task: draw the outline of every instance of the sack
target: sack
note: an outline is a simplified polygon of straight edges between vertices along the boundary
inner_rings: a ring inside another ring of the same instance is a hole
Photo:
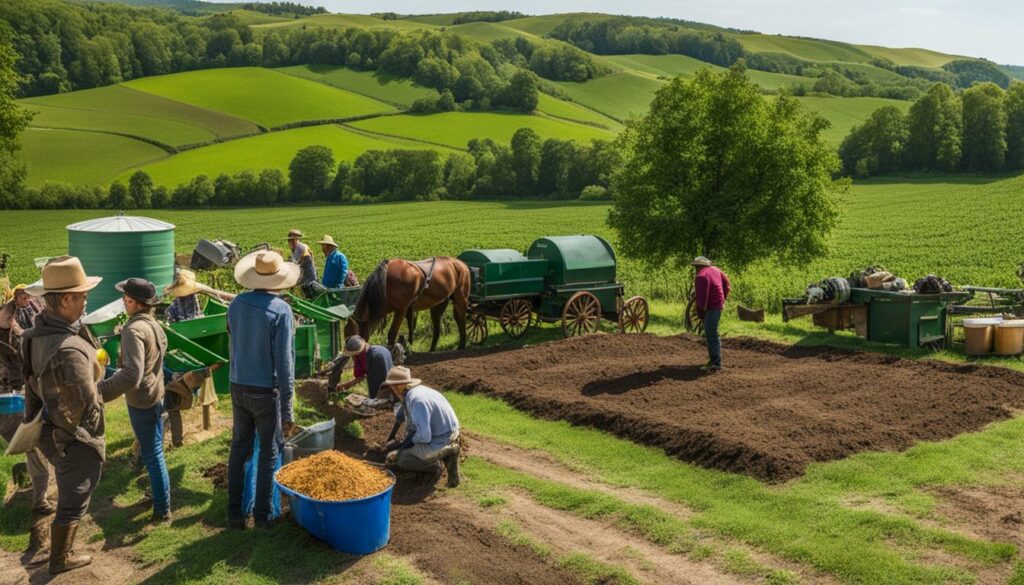
[[[30,451],[36,447],[40,439],[43,424],[42,419],[42,408],[32,421],[27,422],[23,422],[19,425],[5,451],[5,455],[14,455],[26,453]]]

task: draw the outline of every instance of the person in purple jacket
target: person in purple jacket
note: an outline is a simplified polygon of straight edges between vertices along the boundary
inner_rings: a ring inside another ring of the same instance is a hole
[[[703,371],[716,371],[722,369],[721,341],[718,329],[723,309],[731,288],[728,277],[707,258],[701,256],[694,259],[691,264],[695,269],[695,299],[698,315],[703,321],[709,356],[709,360],[706,365],[702,367]]]

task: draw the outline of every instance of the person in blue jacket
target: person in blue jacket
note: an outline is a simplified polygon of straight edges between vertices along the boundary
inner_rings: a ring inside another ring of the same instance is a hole
[[[340,288],[345,284],[348,269],[348,258],[339,250],[338,246],[330,235],[326,235],[319,243],[326,259],[323,274],[322,283],[327,289]]]

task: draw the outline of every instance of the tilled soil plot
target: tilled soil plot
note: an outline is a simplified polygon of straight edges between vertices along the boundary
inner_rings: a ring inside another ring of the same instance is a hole
[[[861,451],[902,450],[920,441],[945,439],[1009,417],[1013,409],[1024,407],[1024,374],[1000,368],[950,364],[929,360],[913,361],[867,352],[853,352],[825,347],[792,347],[742,337],[724,340],[726,370],[706,375],[698,367],[708,359],[702,342],[689,336],[661,337],[650,335],[593,335],[497,353],[415,355],[411,360],[415,375],[433,387],[496,396],[525,411],[541,417],[594,427],[663,450],[682,460],[710,468],[746,474],[765,481],[780,482],[801,475],[809,462],[839,459]]]

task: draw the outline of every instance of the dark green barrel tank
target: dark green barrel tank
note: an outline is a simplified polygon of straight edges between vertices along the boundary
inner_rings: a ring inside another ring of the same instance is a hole
[[[67,226],[69,240],[68,249],[70,254],[80,259],[87,274],[104,278],[102,283],[89,294],[88,310],[96,310],[121,297],[114,287],[117,282],[132,277],[144,278],[153,282],[159,291],[172,281],[174,269],[174,225],[154,219],[122,215],[85,221]]]
[[[616,263],[614,251],[608,242],[599,236],[587,235],[546,237],[536,240],[529,249],[527,255],[531,259],[546,259],[548,263],[546,281],[549,286],[557,287],[612,283],[616,282]]]

